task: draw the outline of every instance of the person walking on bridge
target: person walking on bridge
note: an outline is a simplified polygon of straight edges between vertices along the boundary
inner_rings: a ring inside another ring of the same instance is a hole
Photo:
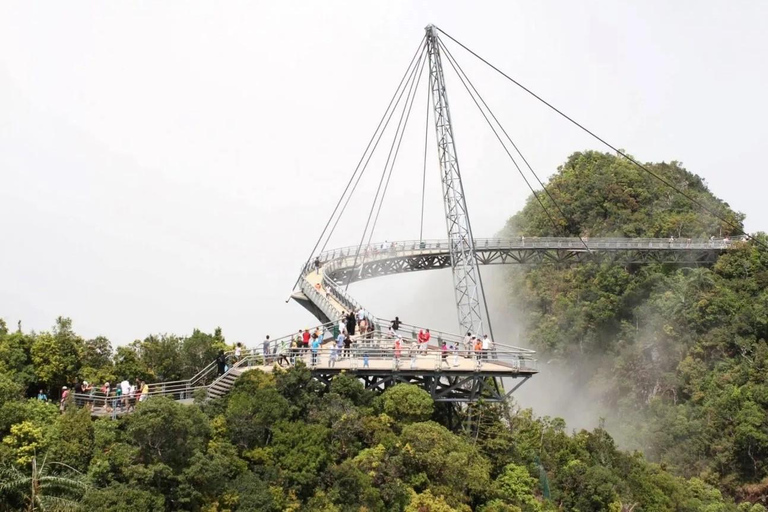
[[[311,346],[312,356],[312,367],[315,367],[317,365],[318,351],[320,347],[320,339],[315,335],[312,342]]]
[[[263,352],[264,364],[269,364],[270,360],[270,337],[268,334],[263,342]]]
[[[462,344],[464,349],[464,357],[469,358],[474,341],[473,341],[474,337],[469,330],[463,340]]]
[[[345,341],[347,336],[346,330],[343,330],[338,336],[336,339],[336,343],[335,345],[340,358],[343,356],[342,351],[345,345]]]
[[[355,336],[356,320],[355,313],[350,311],[346,318],[346,327],[347,331],[350,336]]]
[[[316,274],[319,275],[319,269],[321,268],[322,264],[319,256],[318,255],[315,259],[313,264],[316,271]]]
[[[226,360],[226,357],[224,351],[220,349],[217,357],[216,359],[218,374],[219,377],[225,373]]]
[[[485,334],[482,341],[483,359],[487,360],[489,359],[494,348],[494,344],[487,334]]]
[[[401,322],[397,316],[396,316],[394,320],[391,322],[390,327],[393,332],[395,336],[399,336],[399,330],[401,326]]]
[[[418,352],[420,351],[419,340],[413,340],[409,346],[410,364],[410,369],[413,370],[417,361]]]
[[[441,354],[441,358],[440,367],[441,369],[443,364],[444,364],[449,368],[451,367],[450,366],[447,360],[448,354],[448,349],[447,345],[445,341],[443,341],[441,347],[440,346]]]

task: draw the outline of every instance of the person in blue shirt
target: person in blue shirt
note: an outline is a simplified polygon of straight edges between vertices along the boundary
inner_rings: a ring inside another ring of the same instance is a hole
[[[316,366],[317,362],[318,350],[321,344],[320,340],[318,337],[314,337],[311,345],[312,357],[312,366]]]
[[[37,399],[43,401],[47,401],[47,396],[43,389],[40,389],[38,395],[37,394]]]

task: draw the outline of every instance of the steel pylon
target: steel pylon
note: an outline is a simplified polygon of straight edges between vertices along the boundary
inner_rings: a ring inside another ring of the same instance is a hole
[[[436,26],[430,25],[425,28],[429,61],[429,84],[433,103],[442,186],[447,229],[450,246],[450,256],[459,323],[464,332],[470,331],[474,334],[483,334],[482,297],[482,285],[475,256],[475,247],[459,167],[449,109]]]

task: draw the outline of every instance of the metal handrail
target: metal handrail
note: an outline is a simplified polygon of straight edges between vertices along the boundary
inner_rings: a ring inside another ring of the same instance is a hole
[[[729,249],[736,243],[747,241],[743,236],[738,239],[720,238],[713,239],[699,238],[660,238],[582,237],[530,237],[521,236],[513,238],[485,238],[475,239],[475,249],[481,251],[487,248],[518,248],[522,249],[541,248],[562,248],[578,250],[587,250],[586,246],[590,249],[640,249],[644,248],[657,249]],[[408,251],[429,251],[440,250],[445,253],[450,247],[449,239],[429,239],[427,240],[411,240],[373,243],[361,247],[358,255],[358,246],[351,246],[327,250],[319,255],[320,261],[325,263],[337,259],[357,256],[360,263],[372,256],[378,256]],[[309,260],[304,267],[305,271],[313,268],[313,262]]]
[[[393,363],[397,360],[426,358],[438,362],[447,358],[468,358],[474,360],[480,368],[487,363],[502,363],[511,364],[513,368],[528,371],[536,371],[538,361],[528,353],[495,349],[479,351],[453,347],[448,349],[445,353],[440,349],[420,347],[413,343],[403,344],[398,352],[390,342],[389,346],[370,346],[357,344],[347,348],[331,348],[325,347],[315,350],[308,348],[299,349],[285,355],[293,365],[296,360],[303,360],[311,369],[320,367],[328,369],[335,367],[331,363],[331,357],[336,357],[336,362],[346,360],[356,362],[356,367],[367,358],[370,361],[389,361]],[[276,362],[264,362],[259,355],[251,354],[238,363],[237,368],[250,367],[254,366],[267,367],[273,366]]]

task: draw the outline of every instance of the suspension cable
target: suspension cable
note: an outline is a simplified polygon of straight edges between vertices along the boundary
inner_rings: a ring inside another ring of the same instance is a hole
[[[539,177],[493,112],[457,61],[441,41],[438,41],[448,57],[448,59],[455,71],[463,77],[462,82],[470,96],[472,93],[467,86],[467,83],[496,123],[512,146],[519,155],[527,167],[550,200],[559,212],[566,224],[568,224],[570,220]],[[579,232],[577,237],[588,252],[591,250]],[[522,172],[513,158],[513,162],[522,176]],[[563,230],[567,236],[567,230],[563,226]],[[540,205],[544,208],[542,201],[538,201]],[[531,190],[535,196],[537,192]],[[475,100],[476,106],[480,107]]]
[[[423,163],[422,191],[420,225],[420,234],[419,238],[420,242],[423,241],[424,212],[425,204],[426,171],[427,165],[428,136],[429,132],[429,116],[431,100],[431,88],[428,84],[427,89],[427,98],[425,122],[424,158]]]
[[[537,193],[508,149],[492,123],[470,90],[448,54],[449,58],[447,60],[454,70],[475,104],[478,108],[489,126],[500,143],[517,170],[552,224],[555,230],[559,230],[557,222],[546,207]],[[444,48],[441,43],[441,48]]]
[[[373,213],[385,179],[387,166],[385,164],[371,207],[360,242],[357,248],[352,268],[356,267],[369,225],[373,216]],[[426,44],[419,58],[418,64],[414,69],[406,84],[406,88],[410,82],[412,88],[412,81],[415,80],[416,73],[423,57],[426,53]],[[349,274],[345,288],[345,292],[348,288],[352,278],[354,270]],[[407,100],[404,104],[403,114],[405,112],[405,108],[407,105]],[[401,115],[401,123],[402,121],[402,114]],[[397,131],[395,133],[396,136]]]
[[[416,81],[411,84],[411,90],[409,93],[409,99],[406,99],[407,111],[404,110],[405,119],[403,120],[401,115],[402,130],[399,133],[399,139],[397,139],[397,131],[395,135],[397,145],[392,156],[392,160],[385,185],[374,221],[372,225],[368,240],[368,245],[370,245],[379,216],[388,188],[392,174],[401,145],[415,100],[416,94],[425,66],[427,59],[425,58]],[[390,148],[390,154],[392,154],[392,148]],[[395,143],[393,139],[393,148]]]
[[[382,124],[391,108],[393,108],[393,104],[406,78],[409,74],[416,58],[422,52],[425,45],[426,34],[419,44],[416,51],[413,56],[393,95],[372,136],[368,143],[364,152],[357,164],[354,171],[325,226],[321,234],[312,249],[309,259],[311,259],[324,237],[328,228],[337,212],[351,185],[357,175],[359,180],[355,183],[355,187],[365,170],[364,166],[359,175],[360,167],[374,140],[382,127]],[[343,213],[346,206],[346,202],[329,234],[321,251],[321,253],[334,231],[339,219]],[[301,278],[301,273],[300,273],[293,287],[294,290]],[[349,197],[355,192],[353,187]],[[387,128],[385,123],[384,128]],[[349,198],[346,199],[348,203]]]
[[[372,150],[368,155],[367,159],[363,167],[363,171],[366,170],[374,153],[382,139],[386,129],[391,121],[404,94],[408,86],[407,82],[404,87],[400,92],[394,107],[389,114],[383,129],[379,134],[378,138],[375,143]],[[349,195],[348,195],[344,205],[331,230],[331,234],[334,232],[343,214],[352,198],[363,175],[362,172],[358,177]],[[324,250],[330,240],[330,234],[320,251]]]
[[[516,80],[505,73],[462,43],[438,27],[436,27],[439,31],[482,62],[564,118],[603,144],[607,147],[682,196],[716,219],[722,222],[753,241],[765,248],[768,249],[768,245],[744,232],[743,228],[720,215],[699,201],[653,171],[590,130]]]

